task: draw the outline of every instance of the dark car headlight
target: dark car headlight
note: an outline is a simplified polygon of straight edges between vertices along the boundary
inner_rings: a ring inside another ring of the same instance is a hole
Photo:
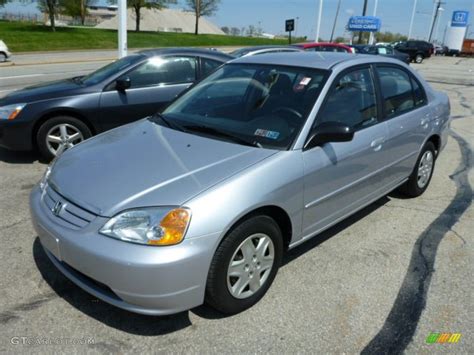
[[[20,104],[15,104],[3,106],[0,106],[0,120],[12,120],[16,118],[24,108],[26,105],[26,103],[18,103]]]

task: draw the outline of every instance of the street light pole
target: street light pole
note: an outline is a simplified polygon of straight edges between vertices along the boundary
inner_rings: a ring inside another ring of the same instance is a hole
[[[374,41],[374,32],[370,32],[369,44],[372,45]],[[377,9],[378,4],[378,0],[375,0],[373,15],[375,18]]]
[[[417,0],[414,0],[414,4],[411,17],[409,29],[408,35],[408,39],[411,39],[413,26],[414,19],[416,11],[417,4]]]
[[[331,34],[330,41],[331,43],[333,40],[333,38],[337,21],[338,15],[339,15],[341,0],[338,0],[337,8],[335,17],[333,25]]]
[[[368,1],[366,0],[364,0],[364,2],[362,16],[366,16],[367,4]],[[362,42],[362,36],[363,32],[361,31],[359,31],[358,44],[361,44]]]
[[[118,0],[118,15],[119,19],[118,38],[118,57],[121,58],[127,56],[127,0]]]
[[[428,42],[431,42],[432,34],[433,34],[434,26],[438,18],[438,16],[442,2],[439,0],[437,0],[437,3],[435,9],[434,17],[431,24],[431,27],[428,39]]]
[[[319,5],[318,18],[316,31],[316,35],[315,42],[317,42],[319,41],[320,29],[322,13],[323,4],[323,0],[319,0]]]

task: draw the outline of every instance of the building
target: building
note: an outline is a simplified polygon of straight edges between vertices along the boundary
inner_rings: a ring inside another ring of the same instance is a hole
[[[194,13],[186,11],[174,9],[161,9],[163,10],[141,8],[141,13],[140,30],[143,31],[180,32],[187,33],[194,33],[195,27],[195,17]],[[224,35],[225,33],[217,26],[202,16],[199,21],[199,34],[215,34]],[[118,17],[116,12],[113,17],[106,19],[95,26],[96,28],[107,29],[118,29]],[[127,9],[127,26],[128,30],[135,30],[135,13],[133,9]]]

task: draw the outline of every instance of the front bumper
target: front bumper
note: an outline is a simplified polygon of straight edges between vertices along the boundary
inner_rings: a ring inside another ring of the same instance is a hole
[[[165,247],[144,246],[120,241],[101,235],[97,232],[107,219],[98,216],[85,227],[80,229],[67,228],[57,221],[57,217],[48,209],[43,201],[44,193],[36,186],[30,196],[30,206],[33,224],[47,255],[58,269],[75,284],[103,301],[132,312],[150,315],[163,315],[175,313],[195,307],[203,303],[208,269],[218,242],[220,233],[216,233],[200,237],[188,238],[178,245]]]
[[[0,120],[0,146],[5,148],[17,151],[25,151],[32,150],[33,146],[32,137],[32,132],[33,126],[32,122],[17,118],[19,119],[12,120]]]

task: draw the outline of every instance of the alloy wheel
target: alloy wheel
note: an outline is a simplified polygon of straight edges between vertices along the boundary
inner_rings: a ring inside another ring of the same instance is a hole
[[[84,137],[81,131],[76,127],[70,124],[63,123],[54,126],[49,130],[46,136],[46,141],[48,149],[54,156],[58,156],[66,150],[83,141]]]

